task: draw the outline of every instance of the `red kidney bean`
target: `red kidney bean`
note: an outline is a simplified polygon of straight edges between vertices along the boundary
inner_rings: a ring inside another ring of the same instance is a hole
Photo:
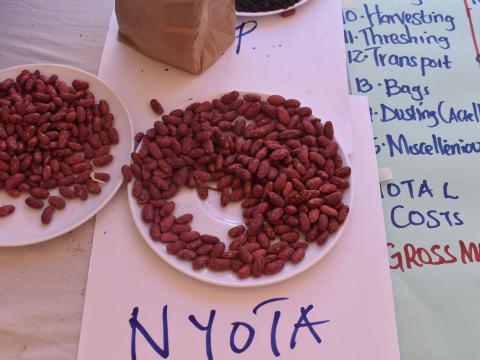
[[[250,264],[246,264],[242,266],[235,272],[237,272],[237,276],[241,279],[244,279],[250,277],[252,274],[252,265]]]
[[[265,265],[264,272],[267,275],[274,275],[281,271],[283,268],[285,264],[285,261],[279,260],[275,261],[273,261]]]
[[[176,241],[174,242],[168,243],[166,248],[168,253],[173,254],[175,254],[180,250],[184,248],[185,248],[186,243],[182,241]]]
[[[88,82],[78,79],[76,79],[72,81],[72,87],[76,90],[86,90],[90,87],[89,86]]]
[[[161,236],[163,235],[160,230],[159,226],[157,222],[154,222],[151,226],[149,231],[151,238],[155,241],[161,241]]]
[[[326,121],[323,128],[324,135],[329,139],[333,139],[334,135],[334,130],[333,125],[331,121]]]
[[[202,245],[196,249],[197,254],[200,255],[206,255],[210,253],[214,246],[215,245],[209,244],[204,244],[206,245]],[[202,243],[200,239],[200,243],[203,244],[203,241]]]
[[[52,220],[55,209],[53,206],[49,205],[43,210],[41,216],[41,220],[43,224],[48,225],[51,221]]]
[[[335,218],[338,216],[338,211],[335,209],[327,205],[322,205],[320,208],[321,213],[322,213],[330,217]]]
[[[25,175],[21,173],[17,173],[17,174],[11,176],[5,181],[4,188],[6,190],[13,190],[25,180]]]
[[[186,244],[185,248],[190,250],[194,250],[195,251],[203,245],[203,243],[200,239],[196,239],[198,240],[195,240]]]
[[[204,243],[211,244],[216,244],[220,242],[219,238],[215,236],[209,235],[201,235],[200,238]],[[226,245],[222,243],[220,244],[223,244],[223,247]],[[223,249],[220,251],[223,252]],[[218,249],[217,251],[219,251]]]
[[[280,252],[277,256],[278,259],[283,261],[287,261],[289,260],[291,255],[294,251],[291,247],[288,247]]]
[[[101,188],[98,183],[90,178],[86,181],[86,187],[89,193],[96,195],[100,194],[101,192]]]
[[[110,164],[113,160],[113,155],[109,154],[105,155],[99,156],[98,157],[94,157],[92,160],[93,165],[99,167],[105,166]]]
[[[187,242],[191,242],[196,240],[200,238],[200,234],[196,231],[187,231],[180,233],[180,235],[179,236],[180,240]]]
[[[176,217],[175,223],[178,224],[182,224],[182,225],[190,223],[193,219],[193,215],[191,214],[185,214],[181,216],[177,218]]]
[[[0,206],[0,217],[5,217],[11,214],[15,211],[15,206],[13,205],[2,205],[4,206]]]
[[[25,203],[30,207],[35,209],[39,209],[43,208],[44,204],[45,203],[41,200],[36,198],[30,197],[29,197],[25,199]]]
[[[211,257],[208,262],[208,266],[211,270],[216,271],[225,271],[230,269],[232,263],[230,259],[226,259],[218,258]]]
[[[328,238],[330,234],[329,231],[323,231],[323,232],[319,234],[316,240],[316,241],[318,245],[323,245],[326,241]]]
[[[133,178],[132,170],[131,170],[130,166],[126,165],[123,165],[121,169],[122,174],[125,180],[125,181],[130,182]]]
[[[49,191],[45,189],[38,187],[34,187],[30,189],[30,193],[32,197],[40,199],[44,199],[48,198],[49,194]]]
[[[254,261],[252,267],[252,276],[256,278],[260,277],[262,274],[266,264],[265,259],[263,256],[258,256],[254,258]]]
[[[210,258],[206,255],[202,255],[195,258],[192,263],[192,266],[194,270],[199,270],[207,266],[209,262]]]
[[[239,225],[232,228],[228,231],[228,235],[231,237],[237,237],[244,233],[245,232],[245,228],[243,225]]]
[[[168,233],[162,233],[160,236],[159,241],[166,243],[171,243],[179,240],[178,235],[175,234],[170,232],[166,232]]]
[[[88,179],[90,179],[91,173],[91,172],[92,171],[88,170],[83,172],[82,173],[75,177],[75,184],[85,184]]]
[[[239,257],[244,263],[249,264],[253,262],[253,256],[248,250],[248,248],[241,246],[238,251],[238,255]]]
[[[185,224],[175,224],[170,228],[170,232],[172,232],[179,235],[180,233],[185,232],[191,231],[191,227],[189,225]]]
[[[84,201],[87,200],[88,197],[88,193],[86,189],[83,185],[77,184],[74,185],[74,190],[78,198]]]
[[[200,183],[198,183],[196,187],[198,195],[200,199],[205,200],[208,196],[208,187],[206,183],[202,182]]]
[[[168,232],[172,227],[175,222],[175,218],[173,215],[169,215],[161,220],[159,226],[160,224],[160,230],[163,232]],[[152,208],[152,221],[153,219],[153,207],[152,205],[148,205]],[[143,208],[145,209],[145,208],[147,205]]]
[[[285,103],[285,99],[283,96],[279,95],[272,95],[268,97],[267,100],[268,103],[274,106],[279,106],[284,104]]]
[[[64,209],[66,205],[65,201],[61,197],[55,196],[51,196],[48,200],[49,204],[54,207],[54,208],[59,210]]]
[[[64,186],[60,186],[59,188],[59,192],[64,198],[69,199],[75,199],[77,196],[75,192],[75,191],[68,187]]]
[[[94,179],[99,181],[96,182],[106,183],[109,182],[110,178],[110,175],[107,173],[99,172],[95,172],[93,175]]]
[[[151,107],[154,112],[158,115],[162,115],[164,112],[162,105],[155,99],[151,99],[150,102]]]
[[[176,254],[178,258],[185,260],[194,260],[197,256],[196,252],[192,250],[184,249],[180,249]]]

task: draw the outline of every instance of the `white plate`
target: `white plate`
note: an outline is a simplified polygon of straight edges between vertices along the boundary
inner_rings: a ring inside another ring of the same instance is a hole
[[[289,10],[293,9],[302,5],[309,1],[310,0],[302,0],[297,3],[285,9],[281,9],[272,11],[264,12],[238,12],[237,10],[236,14],[237,16],[250,17],[268,16],[271,15],[280,14]]]
[[[133,129],[130,117],[124,104],[111,88],[98,78],[84,71],[63,65],[43,64],[29,64],[0,70],[0,80],[10,77],[15,78],[24,68],[33,71],[38,69],[43,74],[48,75],[57,74],[61,80],[66,81],[69,85],[73,79],[81,79],[87,81],[97,100],[104,99],[108,101],[111,113],[115,116],[115,126],[119,133],[120,143],[111,147],[111,152],[114,157],[113,163],[105,167],[98,168],[98,171],[109,173],[111,177],[110,181],[102,186],[102,193],[96,196],[89,194],[88,201],[74,200],[68,200],[66,208],[62,210],[56,210],[52,222],[48,225],[43,225],[40,220],[41,210],[34,210],[25,205],[24,199],[28,196],[24,195],[16,199],[9,197],[4,191],[0,190],[0,204],[14,204],[16,208],[15,212],[11,215],[0,219],[0,246],[7,247],[33,244],[48,240],[73,230],[96,214],[113,196],[120,186],[123,180],[120,169],[123,164],[129,163],[131,150],[133,152]],[[52,195],[57,194],[57,189],[50,191]]]
[[[141,219],[141,207],[137,205],[136,200],[132,195],[133,181],[128,185],[128,196],[130,208],[133,215],[134,221],[142,236],[153,251],[169,264],[178,270],[187,275],[202,281],[218,285],[234,287],[252,287],[273,284],[290,278],[306,270],[322,259],[330,251],[340,238],[347,225],[350,214],[336,233],[331,236],[323,246],[318,246],[314,243],[310,244],[303,260],[298,264],[287,263],[282,271],[273,276],[263,276],[256,278],[239,279],[233,271],[215,272],[205,268],[198,271],[192,269],[192,262],[179,260],[176,256],[167,253],[165,244],[153,241],[149,234],[149,226]],[[177,204],[174,213],[176,217],[189,212],[194,216],[191,224],[192,230],[198,231],[202,234],[208,234],[217,236],[225,243],[227,248],[230,241],[227,233],[230,228],[239,224],[243,224],[243,218],[241,212],[240,202],[230,204],[226,207],[221,207],[219,193],[215,191],[210,191],[207,200],[200,200],[195,190],[185,187],[172,199]],[[344,194],[343,202],[351,208],[353,197],[353,186],[350,186]],[[184,109],[192,102],[213,100],[220,97],[223,93],[200,99],[195,99],[179,108]],[[350,166],[348,158],[340,147],[339,152],[345,165]],[[249,93],[258,93],[265,100],[268,95],[257,91],[241,91],[240,96]],[[349,181],[352,185],[352,176]]]

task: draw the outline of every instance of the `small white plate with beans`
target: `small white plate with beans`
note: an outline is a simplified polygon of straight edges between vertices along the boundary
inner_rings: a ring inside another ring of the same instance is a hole
[[[133,147],[133,129],[130,117],[124,104],[108,85],[98,78],[84,71],[67,66],[50,64],[29,64],[0,70],[0,248],[33,244],[48,240],[71,231],[95,215],[113,196],[122,184],[121,165],[128,161]]]
[[[163,116],[143,136],[137,133],[136,140],[140,143],[130,165],[122,167],[125,178],[130,181],[128,188],[130,206],[136,226],[151,249],[170,265],[191,277],[213,284],[236,287],[250,287],[272,284],[292,277],[308,269],[324,257],[341,237],[349,217],[348,213],[353,199],[349,162],[334,136],[333,124],[329,121],[323,122],[312,115],[311,109],[300,104],[298,100],[255,92],[231,91],[192,102]],[[164,111],[152,100],[152,107],[159,115]]]
[[[273,10],[269,11],[260,11],[254,12],[240,11],[236,11],[236,15],[239,16],[248,17],[252,17],[267,16],[285,13],[298,7],[304,4],[310,0],[301,0],[296,3],[286,8]],[[256,2],[256,0],[255,0],[251,2]]]

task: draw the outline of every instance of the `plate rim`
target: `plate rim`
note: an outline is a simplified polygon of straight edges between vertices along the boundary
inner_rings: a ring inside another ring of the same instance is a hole
[[[205,283],[231,288],[251,288],[271,285],[288,280],[305,272],[318,263],[331,252],[342,236],[349,223],[351,215],[349,214],[344,222],[337,231],[335,239],[326,245],[326,250],[309,264],[299,270],[284,274],[281,272],[272,276],[264,276],[265,280],[253,283],[245,282],[237,278],[237,282],[227,282],[206,277],[191,268],[187,270],[177,265],[178,259],[173,255],[166,253],[164,243],[160,249],[158,246],[159,242],[154,242],[149,235],[148,229],[145,237],[141,229],[146,227],[141,217],[134,214],[139,210],[133,207],[139,207],[132,194],[132,190],[134,181],[131,181],[127,187],[127,195],[131,214],[138,232],[143,239],[158,257],[176,270],[185,275]],[[210,95],[195,97],[178,107],[174,107],[174,109],[185,109],[189,104],[216,99],[228,92],[217,92]],[[354,199],[353,185],[355,177],[350,175],[349,180],[351,185],[348,189],[350,197],[349,206],[351,210]],[[254,93],[262,96],[268,96],[272,94],[263,91],[253,90],[238,90],[241,96],[247,93]],[[342,145],[339,149],[346,166],[351,166],[349,155],[343,151]],[[334,138],[338,143],[338,138]]]
[[[304,4],[310,0],[300,0],[300,1],[293,5],[287,8],[283,9],[275,10],[264,12],[237,12],[236,10],[236,16],[241,17],[255,17],[259,16],[261,17],[265,16],[269,16],[283,13],[284,12],[294,9]]]
[[[119,102],[125,112],[128,121],[128,125],[130,132],[130,152],[133,152],[134,148],[134,144],[133,140],[134,130],[131,116],[125,104],[119,95],[104,81],[98,77],[98,76],[81,69],[67,65],[51,63],[29,63],[31,64],[16,65],[1,69],[0,70],[0,74],[4,72],[17,70],[21,71],[25,69],[31,70],[31,68],[37,67],[41,72],[43,67],[61,68],[94,78],[97,81],[101,82],[112,94]],[[123,183],[123,177],[120,177],[120,179],[111,192],[93,211],[83,218],[68,227],[53,234],[48,235],[31,240],[17,243],[7,243],[7,244],[0,242],[0,248],[12,248],[32,245],[48,241],[63,235],[73,230],[82,225],[93,217],[107,205],[119,190]]]

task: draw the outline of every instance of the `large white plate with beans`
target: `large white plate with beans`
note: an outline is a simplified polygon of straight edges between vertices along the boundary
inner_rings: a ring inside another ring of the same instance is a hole
[[[74,229],[96,214],[113,196],[122,184],[121,165],[128,162],[133,148],[133,131],[130,117],[124,104],[111,88],[98,78],[84,71],[67,66],[48,64],[29,64],[0,70],[0,216],[9,210],[5,205],[14,205],[15,211],[9,215],[0,217],[0,247],[17,246],[39,243],[61,235]],[[26,198],[43,197],[29,202],[41,208],[37,209],[26,205]],[[64,203],[55,196],[63,198],[66,206],[62,209]],[[15,80],[14,86],[5,79]],[[58,193],[63,183],[62,194]],[[58,81],[51,75],[57,75]],[[38,76],[37,69],[43,77]]]
[[[196,100],[159,118],[154,127],[146,131],[129,170],[124,169],[128,177],[134,174],[128,188],[130,206],[136,226],[151,249],[166,262],[181,272],[199,280],[223,286],[248,287],[272,284],[292,277],[308,269],[324,257],[341,238],[349,217],[347,212],[353,201],[349,161],[334,137],[331,122],[322,122],[297,100],[259,93],[234,91]],[[309,241],[308,248],[303,252],[307,237]],[[242,224],[247,228],[244,234]]]

